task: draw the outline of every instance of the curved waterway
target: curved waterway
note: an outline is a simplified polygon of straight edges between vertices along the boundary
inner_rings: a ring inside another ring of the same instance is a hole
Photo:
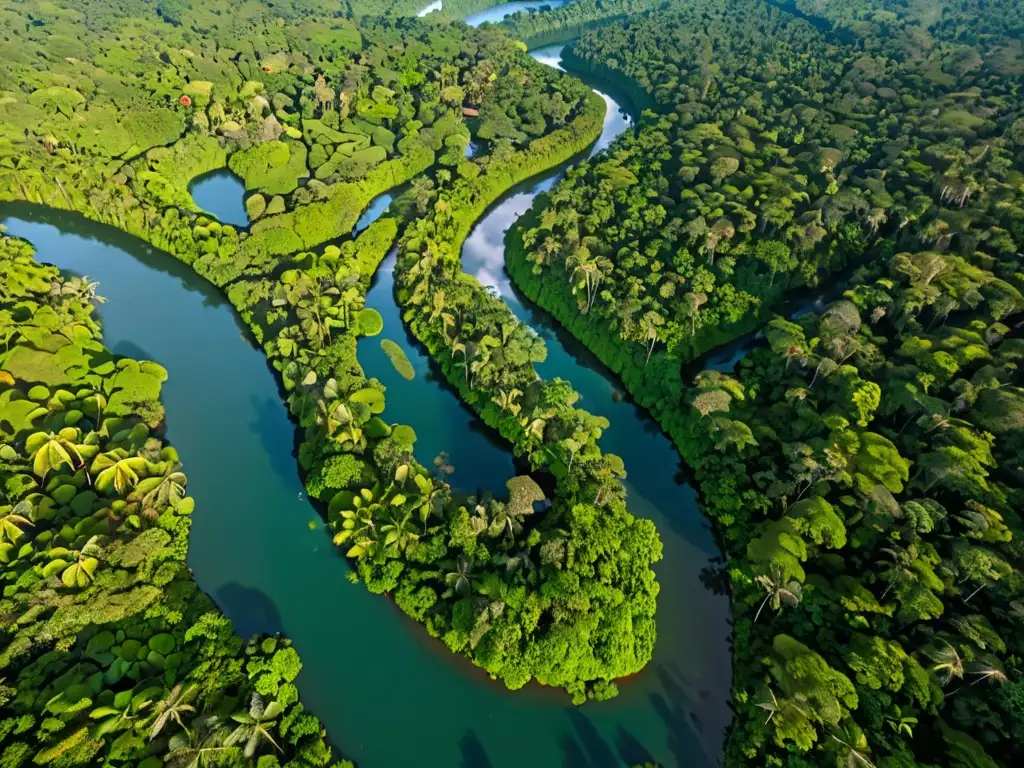
[[[512,694],[429,637],[390,602],[346,581],[348,566],[322,527],[308,529],[317,514],[305,499],[293,451],[295,432],[265,358],[221,294],[184,265],[128,235],[73,214],[27,205],[0,206],[0,222],[35,245],[41,260],[100,281],[105,342],[116,353],[159,362],[170,371],[162,392],[167,411],[167,437],[181,452],[196,505],[188,560],[201,587],[213,596],[241,633],[284,632],[293,639],[305,665],[298,682],[304,704],[323,720],[334,744],[363,768],[537,767],[604,768],[655,761],[662,765],[699,768],[720,764],[729,683],[728,604],[724,594],[714,594],[716,550],[691,488],[675,481],[679,457],[651,420],[628,402],[613,400],[614,378],[546,316],[517,297],[503,272],[503,232],[565,169],[559,168],[511,191],[477,225],[463,250],[465,268],[498,288],[515,313],[547,339],[548,355],[540,374],[567,378],[584,395],[583,406],[612,420],[602,445],[626,460],[630,509],[655,521],[665,543],[665,560],[659,567],[659,638],[654,660],[637,679],[622,681],[617,699],[574,708],[563,693],[531,686]],[[515,472],[508,448],[464,408],[404,329],[391,295],[390,260],[380,269],[368,300],[386,316],[383,336],[360,342],[360,362],[388,386],[387,420],[412,424],[418,433],[417,458],[428,464],[439,449],[449,452],[456,488],[500,488]],[[385,335],[403,344],[418,375],[410,383],[400,378],[378,349]],[[611,109],[595,152],[631,123],[615,98],[605,95]],[[533,52],[540,61],[557,64],[558,48]]]
[[[522,11],[526,11],[557,8],[565,4],[566,0],[516,0],[512,2],[503,3],[466,16],[464,20],[467,25],[475,27],[487,22],[494,23],[499,23],[507,16]]]
[[[731,719],[728,701],[731,677],[729,604],[722,588],[720,556],[693,489],[682,481],[679,454],[648,414],[618,394],[616,377],[549,315],[518,293],[504,269],[504,233],[532,204],[537,194],[550,188],[563,176],[568,163],[516,186],[494,204],[473,229],[462,250],[463,269],[498,292],[517,317],[545,339],[548,359],[536,367],[544,378],[562,377],[582,394],[581,407],[610,419],[601,447],[623,457],[628,474],[626,484],[631,512],[653,520],[661,533],[666,557],[656,568],[661,589],[658,605],[658,640],[653,661],[637,679],[620,683],[620,695],[611,702],[587,705],[579,713],[589,716],[602,743],[613,748],[588,762],[564,761],[564,765],[617,766],[616,756],[639,763],[631,755],[652,755],[661,765],[699,768],[719,764],[724,732]],[[388,387],[388,418],[412,425],[418,432],[417,454],[422,462],[436,450],[446,449],[456,470],[452,485],[461,490],[491,489],[499,493],[510,472],[507,443],[495,443],[493,435],[465,408],[456,413],[447,403],[453,394],[422,347],[405,330],[393,298],[393,253],[376,274],[366,302],[381,312],[386,322],[382,336],[401,343],[418,374],[408,382],[394,370],[375,339],[360,340],[360,362]],[[608,107],[601,136],[580,159],[600,152],[633,123],[626,98],[582,73],[572,72],[602,95]],[[530,51],[536,60],[562,69],[562,44]],[[440,435],[424,435],[423,424],[440,426]],[[451,414],[449,423],[437,425],[436,413]],[[625,752],[619,747],[630,742],[636,752]],[[435,387],[424,387],[422,379],[437,382]]]

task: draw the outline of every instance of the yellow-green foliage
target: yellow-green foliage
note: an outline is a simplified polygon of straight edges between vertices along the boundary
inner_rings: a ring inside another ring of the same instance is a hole
[[[306,158],[307,152],[305,145],[299,142],[287,141],[270,141],[233,154],[229,160],[229,167],[243,179],[247,189],[254,190],[269,194],[285,194],[291,192],[298,187],[300,178],[307,176]]]
[[[381,339],[380,346],[389,359],[399,374],[406,380],[413,380],[415,377],[415,370],[404,350],[400,345],[389,339]]]
[[[339,183],[329,186],[326,200],[296,207],[294,211],[274,216],[265,215],[252,228],[253,233],[276,229],[286,229],[298,236],[306,249],[349,233],[368,204],[377,196],[393,186],[406,182],[431,166],[435,154],[415,140],[404,144],[404,156],[383,162],[373,168],[359,181]]]
[[[143,159],[136,163],[137,173],[143,173],[147,168],[154,174],[147,183],[147,189],[165,204],[198,210],[188,190],[189,184],[199,176],[224,167],[227,161],[227,152],[215,137],[207,136],[190,135],[168,147],[160,147],[150,150]],[[160,186],[165,181],[166,186]]]

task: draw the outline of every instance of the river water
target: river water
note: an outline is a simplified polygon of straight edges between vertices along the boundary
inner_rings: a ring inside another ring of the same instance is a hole
[[[487,22],[494,23],[499,23],[507,16],[522,11],[538,10],[543,8],[552,9],[562,6],[566,0],[518,0],[501,4],[466,16],[463,20],[469,25],[475,27]]]
[[[284,632],[293,639],[305,665],[298,682],[304,704],[324,721],[332,742],[364,768],[551,766],[609,768],[652,760],[664,766],[704,767],[720,764],[729,683],[728,604],[725,595],[713,594],[715,546],[690,488],[675,481],[679,458],[651,420],[629,403],[613,401],[614,380],[584,349],[516,295],[502,271],[503,232],[564,169],[559,168],[510,192],[477,225],[464,247],[464,268],[496,286],[516,314],[546,338],[549,353],[540,374],[568,378],[583,395],[582,406],[613,421],[601,445],[626,460],[630,509],[655,521],[665,543],[665,560],[659,567],[659,639],[654,660],[638,678],[622,682],[616,700],[574,708],[563,693],[532,686],[511,693],[429,637],[389,601],[345,580],[349,567],[322,527],[308,528],[319,517],[305,499],[293,452],[295,432],[265,358],[219,292],[176,260],[117,230],[74,215],[27,205],[0,206],[0,218],[10,233],[32,241],[41,260],[100,281],[105,342],[116,353],[159,362],[170,371],[162,393],[167,410],[167,437],[180,450],[196,505],[188,560],[201,587],[213,596],[241,633]],[[390,263],[383,264],[367,300],[386,317],[383,336],[359,342],[360,363],[389,386],[386,420],[408,423],[418,431],[417,458],[428,465],[438,450],[450,452],[455,487],[500,489],[515,470],[507,446],[467,411],[403,328],[390,290]],[[401,379],[378,348],[385,335],[403,344],[418,375],[412,382]],[[612,96],[605,96],[611,107],[598,147],[604,146],[631,122]],[[212,200],[241,193],[223,173],[207,181]],[[535,51],[541,61],[556,61],[558,50]]]

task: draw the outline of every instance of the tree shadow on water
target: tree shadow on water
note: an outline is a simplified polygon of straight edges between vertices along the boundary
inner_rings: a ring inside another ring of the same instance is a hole
[[[492,768],[492,764],[488,756],[482,743],[472,730],[466,732],[459,741],[459,747],[462,757],[459,768]]]
[[[641,744],[637,738],[620,726],[617,728],[615,748],[609,744],[590,720],[580,710],[569,710],[567,714],[573,730],[563,732],[558,739],[563,752],[563,768],[620,768],[620,766],[634,766],[655,761],[650,752]]]
[[[284,405],[281,400],[250,395],[251,411],[255,415],[249,426],[249,431],[258,437],[264,451],[268,457],[275,474],[286,483],[298,486],[298,468],[293,451],[296,440],[295,424],[282,412]]]
[[[717,596],[727,596],[730,592],[730,580],[726,561],[724,557],[716,557],[709,560],[709,564],[701,569],[699,577],[701,583],[708,591]]]
[[[120,358],[131,358],[137,361],[148,361],[159,362],[154,356],[148,353],[137,344],[127,339],[120,339],[111,349],[112,354]]]
[[[263,591],[234,582],[229,582],[218,589],[214,595],[214,599],[225,615],[231,619],[237,633],[245,639],[257,634],[284,634],[284,628],[280,613],[275,603]]]
[[[654,756],[630,733],[620,726],[617,728],[617,750],[624,763],[629,766],[634,766],[643,765],[656,762]]]
[[[676,666],[661,665],[655,670],[663,689],[661,693],[651,693],[650,698],[653,708],[666,724],[668,731],[668,748],[675,756],[678,768],[693,768],[713,765],[717,762],[708,756],[704,746],[705,725],[698,714],[699,706],[697,698],[704,699],[708,697],[705,691],[694,691]]]

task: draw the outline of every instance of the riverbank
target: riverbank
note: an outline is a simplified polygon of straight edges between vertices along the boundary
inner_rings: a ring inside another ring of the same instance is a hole
[[[239,620],[276,622],[275,615],[294,624],[306,645],[315,648],[317,682],[308,684],[317,693],[317,711],[331,712],[329,728],[354,744],[356,737],[343,734],[375,734],[372,720],[367,726],[364,718],[385,708],[410,722],[423,722],[422,730],[404,744],[376,743],[368,750],[378,765],[406,764],[423,752],[425,743],[438,744],[431,756],[441,765],[453,765],[458,758],[453,752],[457,745],[464,759],[474,765],[480,764],[477,734],[486,734],[486,742],[500,753],[491,760],[522,760],[551,755],[570,749],[589,751],[599,745],[608,754],[618,753],[629,764],[647,759],[642,751],[661,762],[670,761],[672,751],[685,743],[685,754],[698,754],[701,748],[690,743],[703,696],[699,681],[684,679],[679,670],[666,665],[628,682],[630,699],[585,713],[564,714],[564,699],[545,707],[536,707],[534,700],[510,697],[494,685],[480,685],[479,675],[473,674],[473,685],[462,687],[451,682],[451,669],[465,669],[453,655],[445,654],[451,663],[439,671],[403,644],[402,638],[383,640],[390,633],[406,636],[404,629],[363,627],[364,619],[371,625],[378,620],[362,603],[354,605],[340,598],[343,589],[373,601],[364,590],[343,585],[338,579],[348,571],[334,549],[326,545],[322,533],[308,531],[309,509],[297,487],[297,505],[289,504],[279,489],[271,492],[265,482],[281,481],[284,486],[295,482],[295,457],[279,455],[281,437],[259,438],[256,447],[271,457],[273,471],[268,470],[266,460],[247,469],[253,493],[240,498],[225,497],[224,507],[233,509],[229,517],[237,528],[254,527],[252,510],[263,513],[292,510],[287,526],[274,516],[265,521],[268,530],[259,534],[268,542],[247,550],[241,538],[233,538],[230,524],[211,540],[209,556],[226,560],[223,541],[239,541],[238,562],[223,563],[236,574],[235,586],[244,585],[242,589],[225,589],[218,599],[237,604]],[[339,663],[339,658],[367,658],[381,652],[392,660],[387,674],[402,679],[410,710],[403,715],[404,702],[378,701],[365,691],[390,688],[379,684],[379,670],[370,665],[355,676],[350,664]],[[227,340],[217,346],[221,359],[189,374],[197,380],[197,403],[205,403],[212,387],[206,377],[216,376],[236,385],[233,390],[220,393],[228,398],[246,400],[250,390],[245,381],[230,377],[224,367],[231,364]],[[253,310],[250,300],[260,301],[258,290],[286,288],[281,269],[270,270],[275,284],[262,286],[262,280],[224,278],[220,281],[233,287],[232,297],[241,313]],[[153,331],[169,337],[161,343],[171,349],[192,347],[174,336],[175,324],[153,309],[140,279],[124,288],[138,300],[132,307],[137,318],[149,313],[165,325]],[[207,424],[198,419],[192,428],[211,445],[220,447],[203,465],[224,472],[228,463],[216,457],[233,454],[232,441],[213,441]],[[249,595],[252,562],[279,563],[287,569],[265,574],[266,580],[282,580],[258,594]],[[251,416],[249,430],[255,433],[260,428],[252,426],[276,420],[273,404],[280,401],[276,388],[273,397],[255,397],[256,412]],[[341,571],[324,571],[322,583],[337,588],[325,593],[302,560],[318,561],[320,557],[340,565]],[[198,221],[198,230],[193,232],[203,243],[221,239],[212,221]],[[438,711],[437,718],[429,720],[413,708],[427,698]],[[200,326],[186,336],[214,345],[210,329]],[[535,734],[530,744],[513,743],[503,732]],[[325,624],[322,606],[329,603],[339,615]],[[305,258],[300,271],[308,270],[327,253]],[[282,556],[268,546],[274,544],[303,554]],[[338,709],[355,710],[362,707],[369,713],[352,712],[347,720],[338,719]],[[175,296],[173,288],[153,289],[152,295]],[[221,399],[214,410],[229,411],[231,399]],[[467,723],[473,723],[473,734],[451,730]],[[359,634],[358,642],[341,642],[344,634]],[[85,238],[74,245],[76,252],[87,252]],[[125,320],[126,335],[136,331],[130,317]],[[390,601],[375,600],[391,613],[396,613]],[[338,697],[338,690],[359,690],[359,694]],[[356,757],[365,753],[361,743],[357,749],[345,749]],[[360,621],[359,632],[353,633],[350,623]],[[437,692],[451,688],[449,699]],[[435,642],[430,648],[435,654],[442,649]],[[487,721],[492,718],[501,722],[493,728]],[[286,377],[295,374],[282,364]],[[416,662],[432,670],[418,671]],[[130,248],[150,251],[137,243]],[[138,344],[149,352],[149,341]],[[454,717],[453,725],[441,720]],[[415,688],[424,680],[425,690]],[[663,710],[657,702],[669,702]],[[690,629],[700,631],[695,621]]]

